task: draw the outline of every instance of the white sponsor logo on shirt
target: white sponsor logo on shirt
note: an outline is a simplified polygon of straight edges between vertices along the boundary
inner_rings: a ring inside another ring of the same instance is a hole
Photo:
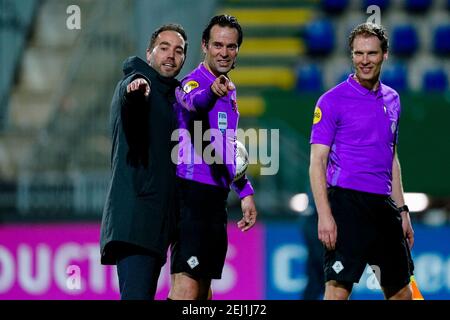
[[[218,112],[218,129],[223,133],[225,133],[225,131],[227,128],[227,113],[225,112]]]

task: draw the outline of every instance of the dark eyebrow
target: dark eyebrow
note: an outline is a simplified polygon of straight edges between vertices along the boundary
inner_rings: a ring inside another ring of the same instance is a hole
[[[369,54],[377,53],[380,51],[372,50],[367,52]],[[364,53],[364,51],[360,50],[354,50],[353,53]]]
[[[170,47],[171,45],[170,43],[166,41],[163,41],[159,43],[158,46],[162,46],[161,45]],[[176,49],[179,49],[183,51],[184,53],[184,48],[182,46],[178,45],[177,47],[176,45]]]
[[[211,43],[213,44],[211,45],[218,46],[216,45],[226,46],[228,48],[233,47],[237,47],[239,46],[235,43],[232,43],[225,45],[223,42],[215,41]]]

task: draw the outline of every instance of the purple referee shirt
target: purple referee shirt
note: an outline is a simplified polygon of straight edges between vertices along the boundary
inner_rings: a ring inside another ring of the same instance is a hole
[[[401,109],[399,96],[396,91],[380,82],[378,89],[373,91],[361,86],[351,74],[348,79],[325,93],[318,100],[314,114],[310,143],[328,145],[330,149],[326,177],[328,186],[336,186],[375,194],[390,195],[392,190],[392,169],[394,153],[394,146],[398,141],[398,126]]]
[[[229,91],[227,96],[218,98],[210,88],[216,78],[202,63],[183,79],[181,88],[176,88],[176,96],[177,100],[176,107],[178,122],[178,127],[180,131],[180,138],[177,168],[177,176],[182,178],[225,188],[233,187],[241,199],[254,193],[252,186],[245,175],[237,181],[233,182],[236,170],[235,158],[236,146],[236,132],[238,125],[239,113],[237,107],[236,90]],[[196,130],[194,125],[194,121],[201,122],[201,137],[207,129],[215,130],[214,139],[207,138],[202,145],[195,145]],[[221,160],[221,164],[206,162],[204,158],[205,148],[209,151],[212,146]]]

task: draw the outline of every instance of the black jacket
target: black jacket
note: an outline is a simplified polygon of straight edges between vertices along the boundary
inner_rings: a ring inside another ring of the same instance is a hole
[[[112,99],[110,124],[112,132],[111,168],[112,172],[101,224],[101,264],[115,264],[120,249],[124,243],[138,246],[159,254],[165,260],[167,249],[174,231],[175,203],[175,165],[171,160],[171,151],[176,142],[171,142],[171,135],[176,126],[175,113],[173,107],[175,100],[174,89],[180,83],[175,79],[170,79],[161,76],[143,60],[137,57],[130,57],[123,64],[124,78],[118,83]],[[151,93],[147,98],[141,93],[126,94],[126,86],[139,76],[151,81]]]

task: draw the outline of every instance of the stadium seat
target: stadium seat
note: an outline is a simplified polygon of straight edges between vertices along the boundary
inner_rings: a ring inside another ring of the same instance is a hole
[[[314,21],[310,23],[305,27],[304,36],[305,41],[308,53],[311,55],[326,55],[332,52],[334,48],[335,44],[335,39],[334,28],[332,24],[329,20],[325,19],[320,19]]]
[[[344,72],[340,74],[337,78],[336,85],[342,82],[347,80],[351,72],[349,71],[345,72]]]
[[[348,0],[322,0],[321,3],[322,8],[325,12],[333,14],[339,14],[341,13],[347,8],[348,4]]]
[[[389,7],[390,1],[388,0],[364,0],[363,3],[363,10],[364,10],[371,5],[376,5],[381,8],[379,9],[381,10],[385,10]]]
[[[384,84],[389,86],[398,91],[403,91],[408,89],[408,77],[406,68],[404,64],[400,63],[396,63],[394,64],[388,65],[384,67],[381,73],[381,80]]]
[[[323,87],[322,74],[319,68],[316,64],[310,63],[312,64],[306,64],[299,67],[297,71],[297,78],[296,87],[297,91],[321,91]]]
[[[409,24],[405,24],[403,25],[399,25],[394,27],[392,33],[391,40],[392,38],[392,47],[391,49],[393,54],[403,56],[410,56],[417,52],[419,45],[419,41],[418,34],[414,26]]]
[[[430,7],[432,3],[432,0],[406,0],[405,3],[405,7],[407,11],[417,13],[423,13],[427,11]]]
[[[431,70],[428,70],[424,72],[422,86],[424,91],[437,91],[441,92],[447,90],[448,88],[448,79],[446,74],[444,70],[440,69],[435,69]]]
[[[450,53],[450,24],[445,24],[447,25],[441,25],[436,27],[434,31],[433,38],[433,49],[436,54],[441,55],[449,55]]]

